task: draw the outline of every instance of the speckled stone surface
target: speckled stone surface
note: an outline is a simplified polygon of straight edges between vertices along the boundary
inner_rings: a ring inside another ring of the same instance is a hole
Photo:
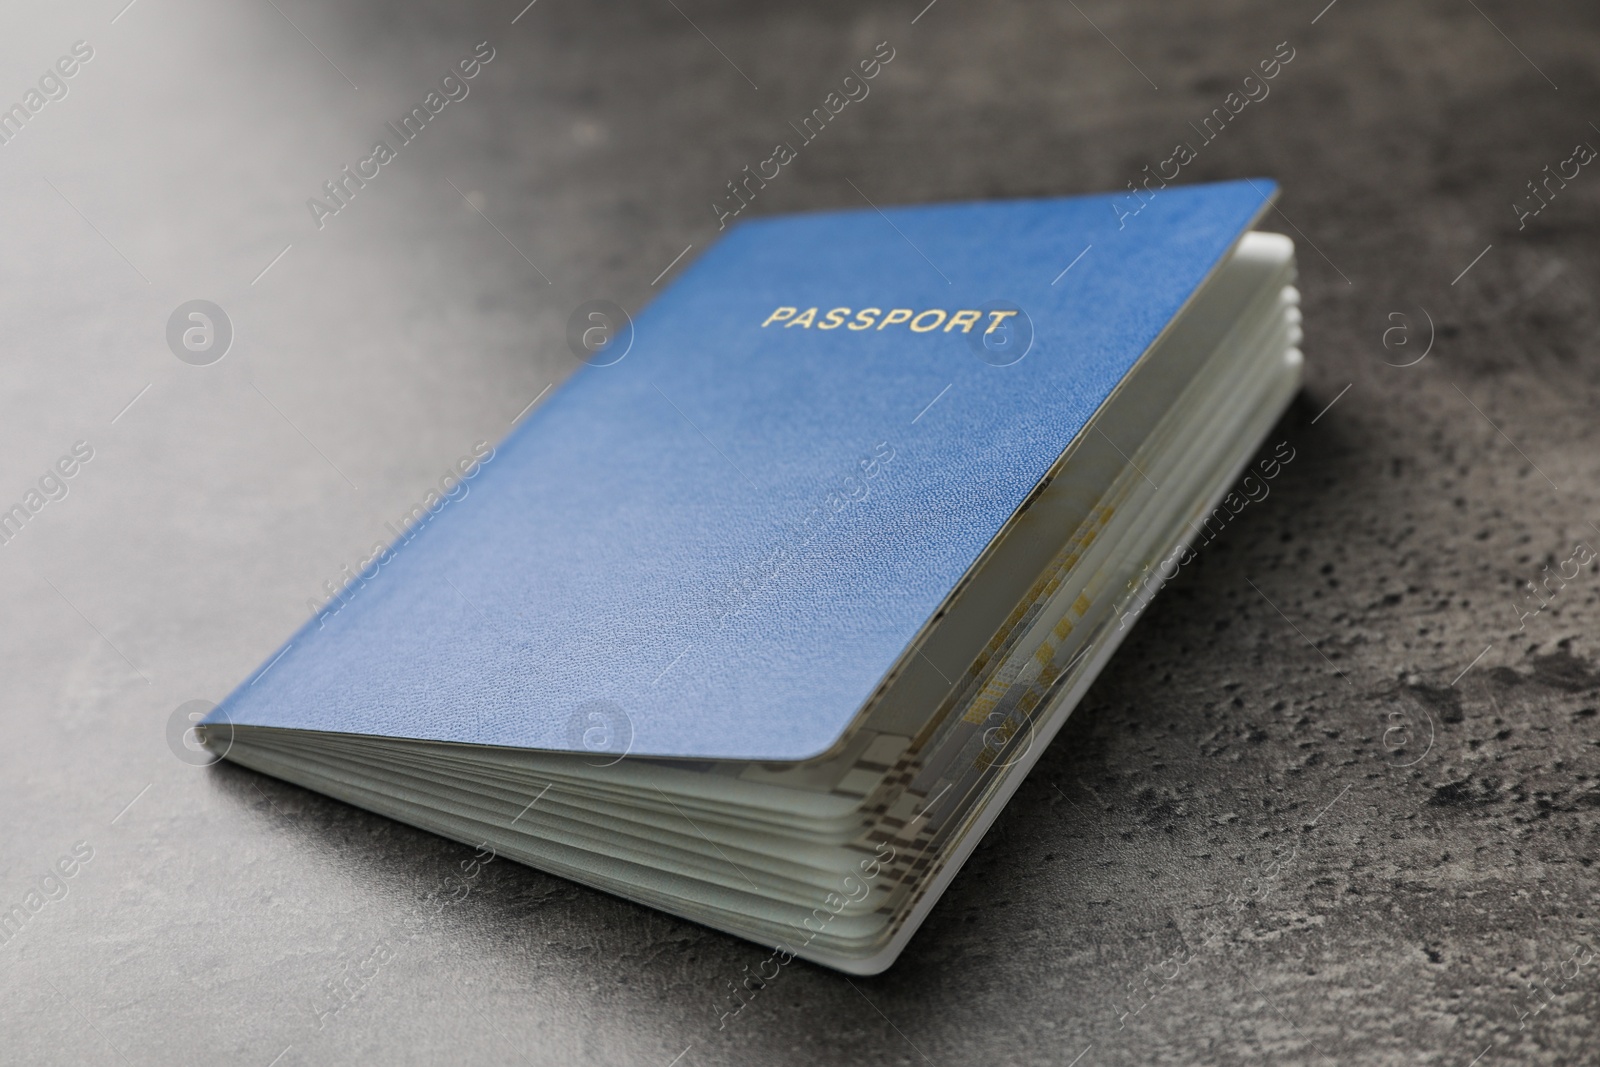
[[[17,502],[80,440],[94,455],[1,551],[0,908],[23,907],[21,928],[0,944],[0,1058],[9,1063],[312,1065],[349,1063],[714,1064],[1577,1064],[1600,1059],[1600,964],[1593,868],[1600,789],[1600,570],[1583,554],[1600,543],[1599,167],[1572,162],[1580,141],[1600,148],[1600,9],[1579,2],[1302,2],[812,5],[676,2],[411,5],[98,0],[0,15],[0,104],[20,99],[79,39],[94,54],[0,151],[1,507]],[[729,987],[767,956],[751,945],[503,861],[474,868],[471,850],[232,766],[190,767],[168,729],[186,701],[215,700],[255,667],[450,465],[573,369],[564,323],[585,299],[640,306],[715,236],[712,202],[883,40],[896,50],[881,77],[761,193],[750,212],[1117,189],[1157,165],[1285,41],[1294,58],[1182,171],[1182,181],[1268,174],[1285,188],[1274,225],[1300,243],[1308,385],[1275,434],[1296,456],[1159,597],[896,966],[870,980],[794,963],[730,1017]],[[319,229],[305,204],[484,40],[495,51],[469,88]],[[206,367],[176,360],[163,334],[172,310],[196,297],[222,305],[236,332],[227,356]]]

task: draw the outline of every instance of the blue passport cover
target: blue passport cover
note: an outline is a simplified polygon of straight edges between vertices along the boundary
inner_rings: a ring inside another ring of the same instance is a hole
[[[625,733],[633,755],[790,761],[823,753],[842,737],[901,654],[1092,415],[1263,209],[1275,186],[1263,180],[1160,189],[1133,217],[1123,195],[853,210],[738,223],[635,320],[631,348],[611,365],[583,365],[512,432],[458,500],[442,507],[227,698],[206,721],[574,752],[620,744],[583,735],[596,724]],[[1024,317],[992,314],[1018,308],[1032,324],[1031,347],[1020,361],[1001,366],[1026,338]]]

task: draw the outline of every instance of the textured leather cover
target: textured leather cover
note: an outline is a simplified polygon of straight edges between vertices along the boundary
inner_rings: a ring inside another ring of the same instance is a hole
[[[615,364],[582,366],[516,428],[462,496],[390,553],[337,611],[313,620],[213,713],[210,721],[570,751],[600,748],[583,732],[601,722],[638,755],[793,760],[824,752],[848,729],[880,680],[1099,406],[1255,218],[1274,186],[1260,180],[1164,189],[1118,225],[1125,195],[851,211],[765,219],[737,225],[636,319],[632,348]],[[867,309],[986,310],[974,329],[820,328],[831,308]],[[1005,367],[975,348],[997,300],[1026,311],[1035,335],[1026,358]],[[812,325],[763,324],[778,308],[819,308]]]

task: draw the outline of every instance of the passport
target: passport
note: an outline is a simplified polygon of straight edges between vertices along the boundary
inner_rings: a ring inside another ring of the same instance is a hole
[[[221,756],[433,831],[771,946],[778,966],[798,956],[859,974],[888,967],[1166,575],[1158,572],[1228,491],[1298,387],[1301,360],[1292,243],[1254,230],[1277,187],[1260,179],[1158,190],[1132,218],[1113,195],[839,211],[738,222],[636,317],[596,310],[574,330],[585,362],[521,421],[474,476],[473,492],[419,519],[363,572],[359,596],[330,603],[204,719],[206,743]]]

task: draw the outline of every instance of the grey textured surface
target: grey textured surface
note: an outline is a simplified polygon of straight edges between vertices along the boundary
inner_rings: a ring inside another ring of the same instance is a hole
[[[910,1063],[1576,1063],[1596,1060],[1600,980],[1592,873],[1600,768],[1600,572],[1587,565],[1535,616],[1518,619],[1518,587],[1600,540],[1597,315],[1599,174],[1589,165],[1521,230],[1512,203],[1582,140],[1600,146],[1600,11],[1582,2],[1071,4],[721,5],[710,3],[346,6],[100,0],[2,16],[0,99],[16,100],[79,38],[96,54],[0,153],[0,293],[6,352],[0,387],[0,502],[9,507],[80,439],[95,455],[1,552],[1,903],[19,903],[79,841],[94,852],[0,949],[0,1058],[15,1063]],[[885,39],[897,50],[890,68],[758,198],[753,211],[1115,189],[1158,161],[1285,39],[1296,58],[1186,169],[1183,181],[1265,174],[1284,183],[1281,224],[1301,245],[1309,385],[1278,431],[1297,457],[1157,601],[892,972],[860,981],[794,963],[719,1030],[729,991],[762,949],[501,861],[472,872],[470,850],[234,767],[188,767],[167,744],[174,708],[223,695],[475,440],[497,440],[527,403],[574,366],[562,337],[569,311],[594,297],[639,307],[678,252],[714,236],[710,201]],[[304,201],[484,39],[497,51],[473,86],[319,231]],[[179,363],[162,337],[171,310],[197,296],[223,305],[238,331],[227,357],[206,368]]]

